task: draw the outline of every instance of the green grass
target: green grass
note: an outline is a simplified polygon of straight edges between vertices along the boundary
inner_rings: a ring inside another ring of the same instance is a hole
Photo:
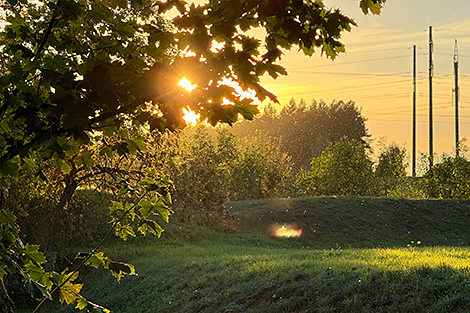
[[[470,201],[429,201],[397,200],[351,197],[333,198],[283,199],[238,202],[226,204],[239,218],[238,228],[228,230],[220,230],[170,223],[162,238],[139,238],[105,248],[107,253],[113,258],[134,264],[139,275],[124,277],[119,283],[106,271],[92,271],[83,278],[86,286],[84,293],[89,299],[117,312],[376,312],[470,312],[470,233],[468,225]],[[275,223],[295,223],[304,230],[301,238],[277,238],[270,236],[267,230]],[[52,312],[55,306],[49,305],[44,312]],[[64,312],[72,309],[61,307],[58,311]]]

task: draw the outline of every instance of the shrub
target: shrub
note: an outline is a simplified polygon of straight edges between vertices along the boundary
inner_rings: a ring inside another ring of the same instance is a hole
[[[310,171],[306,173],[306,177],[308,193],[315,195],[367,195],[370,191],[373,177],[372,162],[366,152],[365,146],[356,140],[344,137],[335,143],[330,143],[322,153],[320,157],[312,158]]]
[[[448,156],[443,158],[442,162],[434,165],[423,177],[423,183],[425,192],[428,197],[437,198],[470,198],[470,162],[466,159],[462,157],[452,157]]]
[[[377,196],[388,197],[403,195],[403,189],[410,185],[412,181],[406,180],[406,151],[395,144],[392,144],[384,149],[379,156],[378,163],[375,170],[375,193]]]
[[[281,149],[291,157],[293,169],[297,172],[301,169],[308,170],[312,157],[318,157],[330,142],[335,142],[345,136],[367,145],[367,139],[369,135],[365,126],[365,119],[362,115],[360,109],[352,102],[334,101],[328,104],[323,101],[314,101],[309,105],[302,99],[299,104],[293,99],[278,112],[271,104],[266,107],[263,114],[251,121],[242,121],[234,125],[234,133],[243,138],[254,138],[264,136],[280,140]]]
[[[291,161],[287,154],[282,152],[278,141],[270,138],[262,137],[255,139],[239,141],[235,135],[230,132],[228,128],[218,128],[215,136],[211,136],[208,128],[203,124],[180,133],[178,146],[179,148],[180,162],[174,167],[172,177],[175,187],[174,196],[175,212],[181,222],[193,222],[208,226],[225,225],[231,221],[232,217],[225,209],[223,205],[227,200],[237,201],[242,200],[279,197],[286,197],[292,195],[294,188],[294,182]]]

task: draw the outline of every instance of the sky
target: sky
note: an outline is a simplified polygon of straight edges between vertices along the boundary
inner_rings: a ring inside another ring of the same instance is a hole
[[[342,12],[355,20],[358,25],[349,33],[344,33],[343,40],[347,53],[339,55],[334,61],[316,54],[309,58],[297,51],[287,51],[281,62],[290,75],[275,80],[264,76],[262,80],[263,85],[278,96],[281,104],[285,104],[293,97],[298,101],[302,98],[309,103],[314,99],[329,102],[335,100],[354,101],[367,120],[366,125],[373,141],[372,145],[377,148],[378,142],[395,143],[405,149],[410,157],[412,148],[413,64],[413,44],[417,47],[417,154],[429,152],[429,83],[428,79],[429,57],[429,27],[432,26],[434,71],[433,80],[433,152],[439,156],[444,153],[453,154],[455,150],[455,108],[453,104],[454,72],[454,42],[458,40],[460,98],[459,105],[459,127],[460,139],[470,138],[470,0],[388,0],[380,16],[364,15],[359,8],[359,1],[351,0],[323,0],[327,7],[340,8]]]

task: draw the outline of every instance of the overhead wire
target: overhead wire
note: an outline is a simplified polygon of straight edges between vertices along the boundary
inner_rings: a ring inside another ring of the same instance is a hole
[[[308,66],[299,67],[295,68],[291,68],[290,71],[294,70],[310,68],[322,67],[326,67],[342,65],[351,64],[363,63],[375,61],[389,60],[392,59],[405,58],[405,57],[409,58],[411,56],[409,55],[402,55],[400,56],[388,57],[372,59],[365,60],[351,61],[339,63],[323,64]]]

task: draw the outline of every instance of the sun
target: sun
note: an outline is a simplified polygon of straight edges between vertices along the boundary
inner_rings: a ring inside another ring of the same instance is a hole
[[[196,84],[192,84],[187,78],[183,77],[178,83],[179,86],[185,89],[189,92],[190,92],[196,88],[197,86]]]
[[[188,107],[182,109],[184,114],[183,119],[186,121],[187,125],[195,125],[198,121],[200,117],[200,113],[196,113]]]

